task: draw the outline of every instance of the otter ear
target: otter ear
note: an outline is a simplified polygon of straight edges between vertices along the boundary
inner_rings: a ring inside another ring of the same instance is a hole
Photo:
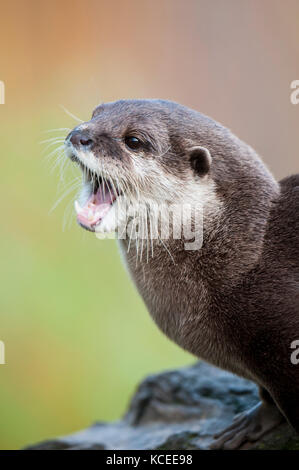
[[[192,148],[189,153],[189,158],[190,164],[196,175],[203,177],[209,172],[211,166],[212,160],[211,154],[207,148],[199,146]]]

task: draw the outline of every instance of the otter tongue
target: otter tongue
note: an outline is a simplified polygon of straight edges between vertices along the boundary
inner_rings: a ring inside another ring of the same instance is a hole
[[[103,185],[98,188],[96,192],[91,195],[82,208],[77,200],[75,203],[75,209],[77,213],[77,218],[78,222],[89,228],[91,228],[102,220],[103,218],[108,212],[116,197],[113,192],[111,188],[108,187],[108,185]]]

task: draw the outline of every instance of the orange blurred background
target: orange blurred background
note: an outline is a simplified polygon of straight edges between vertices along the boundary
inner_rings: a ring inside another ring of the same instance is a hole
[[[57,198],[57,179],[43,163],[42,148],[38,142],[45,138],[44,131],[51,128],[73,127],[77,123],[61,110],[61,104],[83,120],[88,120],[97,103],[124,98],[163,98],[177,101],[211,116],[231,129],[260,153],[277,178],[298,172],[298,141],[299,107],[290,103],[290,83],[299,77],[299,2],[295,0],[112,0],[9,0],[0,0],[0,78],[6,85],[6,104],[0,105],[1,195],[2,232],[0,243],[1,256],[0,339],[5,341],[7,364],[0,367],[0,448],[16,448],[41,439],[70,432],[90,424],[92,420],[115,419],[123,412],[137,382],[148,373],[188,363],[194,359],[169,342],[153,325],[122,267],[113,241],[101,242],[81,232],[74,223],[68,231],[62,233],[63,205],[49,215],[49,210]]]

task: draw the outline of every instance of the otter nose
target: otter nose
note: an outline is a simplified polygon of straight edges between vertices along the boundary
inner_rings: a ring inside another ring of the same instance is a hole
[[[74,131],[70,134],[69,141],[76,147],[90,148],[93,144],[94,143],[93,139],[91,139],[89,135],[81,131]]]

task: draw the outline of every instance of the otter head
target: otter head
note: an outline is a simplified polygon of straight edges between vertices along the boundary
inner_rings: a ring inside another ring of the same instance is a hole
[[[75,204],[78,223],[88,230],[100,232],[117,230],[125,212],[124,208],[129,204],[134,208],[141,204],[149,207],[153,204],[159,205],[203,203],[211,193],[210,189],[212,182],[209,176],[212,159],[209,151],[200,138],[200,123],[196,112],[172,102],[157,100],[122,100],[115,102],[102,104],[94,110],[91,120],[76,127],[67,137],[65,143],[67,155],[82,168],[83,176],[83,186],[81,194]]]

